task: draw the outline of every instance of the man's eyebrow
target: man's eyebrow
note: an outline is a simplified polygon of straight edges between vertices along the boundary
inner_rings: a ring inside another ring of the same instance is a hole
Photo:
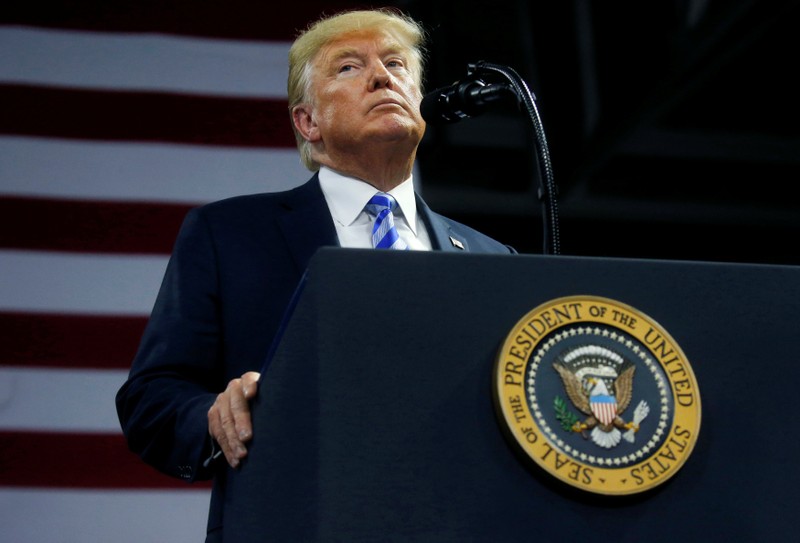
[[[395,55],[402,57],[404,59],[409,56],[409,50],[401,45],[397,43],[393,43],[386,46],[382,51],[382,56]]]
[[[338,61],[344,58],[353,57],[359,57],[360,54],[357,48],[348,46],[344,46],[336,50],[329,56],[329,60],[332,62]]]
[[[360,58],[362,55],[359,49],[351,46],[344,45],[339,48],[333,50],[328,57],[329,62],[334,63],[346,58]],[[392,44],[381,49],[381,56],[398,55],[404,58],[404,59],[408,57],[408,53],[407,49],[398,44]]]

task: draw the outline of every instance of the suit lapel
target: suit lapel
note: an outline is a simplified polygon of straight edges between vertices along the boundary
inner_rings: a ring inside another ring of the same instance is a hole
[[[285,194],[285,199],[281,202],[284,212],[278,219],[281,230],[300,273],[306,269],[311,258],[318,249],[323,246],[339,246],[338,239],[332,217],[320,187],[316,173],[307,183]]]
[[[431,211],[427,205],[418,194],[416,197],[417,205],[417,212],[421,214],[423,220],[428,230],[434,250],[448,251],[453,252],[469,252],[469,246],[466,238],[453,231],[449,224],[439,215]]]

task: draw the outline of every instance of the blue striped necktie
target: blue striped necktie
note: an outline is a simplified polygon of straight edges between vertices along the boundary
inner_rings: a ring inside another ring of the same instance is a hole
[[[404,250],[408,249],[407,243],[400,237],[394,224],[394,220],[392,211],[397,208],[397,202],[392,196],[386,193],[379,192],[372,197],[365,207],[366,212],[375,217],[372,233],[372,237],[373,247],[381,249],[389,249]]]

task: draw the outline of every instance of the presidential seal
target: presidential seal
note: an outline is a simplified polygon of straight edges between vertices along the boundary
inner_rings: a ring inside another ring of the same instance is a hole
[[[701,407],[699,388],[689,362],[679,346],[661,326],[642,312],[615,300],[593,296],[570,296],[549,301],[532,310],[516,323],[500,349],[494,369],[494,397],[501,426],[530,460],[561,482],[590,493],[605,495],[626,495],[644,492],[661,484],[675,475],[692,453],[700,429]]]

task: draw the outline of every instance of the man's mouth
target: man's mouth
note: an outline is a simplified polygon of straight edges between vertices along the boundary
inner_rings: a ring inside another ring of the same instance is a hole
[[[381,100],[374,104],[371,109],[374,109],[382,107],[393,106],[403,108],[402,104],[399,101],[391,99],[384,99],[386,100]]]

